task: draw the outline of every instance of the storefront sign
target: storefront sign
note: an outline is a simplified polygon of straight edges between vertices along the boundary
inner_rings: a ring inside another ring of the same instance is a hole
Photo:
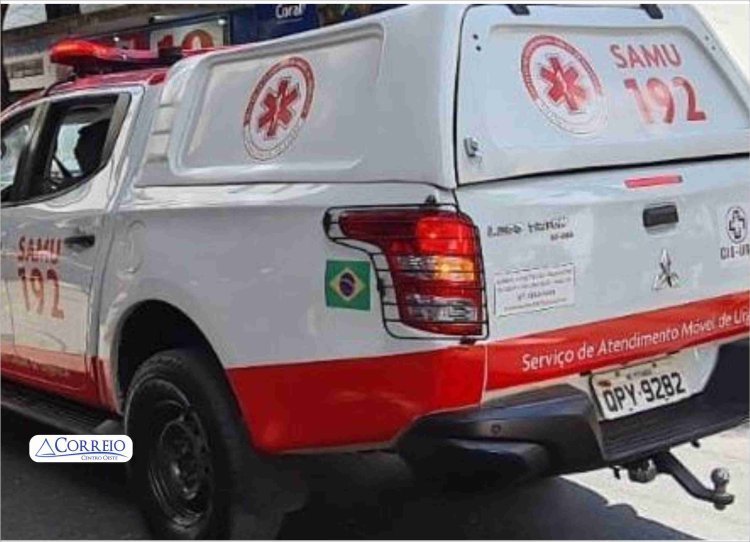
[[[193,49],[212,48],[222,46],[226,44],[225,37],[225,24],[220,23],[224,19],[218,18],[215,20],[207,21],[195,24],[179,26],[168,28],[153,30],[150,37],[151,49],[164,48],[179,47],[186,50]]]

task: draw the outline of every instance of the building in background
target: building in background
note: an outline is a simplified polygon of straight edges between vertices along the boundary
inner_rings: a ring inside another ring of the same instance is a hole
[[[143,4],[10,4],[4,20],[2,38],[4,66],[9,79],[11,100],[49,85],[64,75],[63,68],[50,63],[48,52],[52,44],[64,38],[75,36],[125,48],[146,49],[181,47],[186,49],[215,47],[261,41],[337,23],[395,7],[395,5],[368,4]]]

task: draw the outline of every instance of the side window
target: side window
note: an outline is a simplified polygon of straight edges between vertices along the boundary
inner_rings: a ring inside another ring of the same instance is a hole
[[[16,181],[16,175],[19,166],[21,155],[28,145],[32,119],[33,111],[25,111],[17,117],[5,122],[2,127],[0,170],[0,201],[5,202],[11,200],[13,186]]]
[[[72,187],[85,180],[98,171],[108,159],[107,142],[117,100],[116,96],[55,103],[51,105],[35,161],[36,167],[29,181],[29,185],[24,199],[33,199],[52,195]]]

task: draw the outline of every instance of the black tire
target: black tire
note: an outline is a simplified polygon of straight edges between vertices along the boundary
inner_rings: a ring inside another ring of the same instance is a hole
[[[248,477],[248,456],[252,454],[250,443],[228,385],[211,354],[193,350],[181,349],[156,353],[138,368],[128,389],[125,411],[126,431],[133,441],[134,454],[129,464],[132,487],[153,535],[160,538],[183,539],[227,538],[232,534],[247,538],[274,538],[280,527],[284,514],[248,510],[248,505],[241,496],[246,489],[239,487]],[[231,533],[236,525],[241,525],[241,533]]]

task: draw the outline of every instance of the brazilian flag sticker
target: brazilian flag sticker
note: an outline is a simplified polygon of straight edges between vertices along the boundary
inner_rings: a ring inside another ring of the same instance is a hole
[[[370,262],[364,261],[352,261],[328,260],[326,263],[325,284],[326,307],[330,307],[369,311],[370,307]]]

